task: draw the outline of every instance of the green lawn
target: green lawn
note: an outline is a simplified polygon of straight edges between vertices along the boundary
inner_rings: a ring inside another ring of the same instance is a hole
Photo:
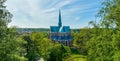
[[[72,55],[64,60],[65,61],[87,61],[86,56],[81,55],[77,55],[76,54]]]

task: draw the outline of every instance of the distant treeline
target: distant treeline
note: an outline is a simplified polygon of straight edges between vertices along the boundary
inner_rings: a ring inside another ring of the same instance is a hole
[[[24,32],[49,32],[51,30],[48,28],[17,28],[17,31],[21,33]],[[80,29],[71,29],[72,31],[79,32]]]

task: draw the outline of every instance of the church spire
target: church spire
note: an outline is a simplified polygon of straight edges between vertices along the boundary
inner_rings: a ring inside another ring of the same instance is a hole
[[[59,9],[59,19],[58,26],[61,27],[62,26],[61,15],[61,11]]]

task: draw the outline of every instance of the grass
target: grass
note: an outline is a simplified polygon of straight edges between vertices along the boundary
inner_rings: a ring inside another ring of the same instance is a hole
[[[71,56],[66,58],[66,59],[63,60],[66,61],[87,61],[86,56],[75,54],[71,55]]]

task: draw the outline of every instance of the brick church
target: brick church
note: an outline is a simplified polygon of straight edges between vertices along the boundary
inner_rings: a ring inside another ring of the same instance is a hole
[[[50,26],[50,39],[54,42],[58,42],[67,46],[71,46],[72,44],[72,38],[70,26],[64,26],[62,25],[61,16],[61,11],[59,9],[59,17],[58,26]]]

